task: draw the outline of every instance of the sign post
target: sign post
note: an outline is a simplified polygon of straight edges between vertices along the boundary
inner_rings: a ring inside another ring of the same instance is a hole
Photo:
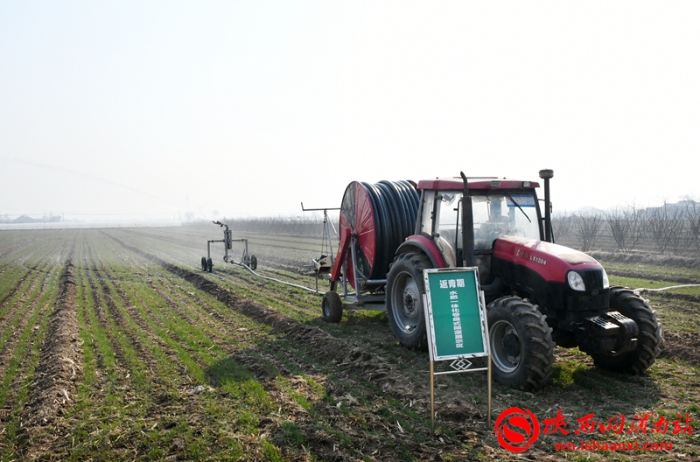
[[[431,418],[431,430],[434,434],[434,376],[466,372],[487,371],[488,391],[488,426],[491,422],[491,363],[484,297],[479,285],[477,268],[446,268],[442,269],[427,269],[423,271],[425,287],[424,304],[430,360]],[[451,370],[436,373],[434,363],[438,361],[450,361]],[[485,358],[487,366],[473,368],[470,359]]]

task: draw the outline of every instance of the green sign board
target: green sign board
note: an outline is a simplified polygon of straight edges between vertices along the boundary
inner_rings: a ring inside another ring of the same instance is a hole
[[[479,287],[476,268],[450,268],[446,269],[424,269],[428,331],[431,360],[436,361],[460,358],[488,356],[489,352],[484,301]]]

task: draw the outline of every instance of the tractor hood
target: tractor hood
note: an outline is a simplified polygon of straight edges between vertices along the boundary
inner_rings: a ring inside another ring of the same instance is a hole
[[[596,260],[582,252],[556,244],[528,238],[513,236],[505,236],[495,240],[493,256],[528,268],[543,276],[546,281],[565,282],[568,270],[578,270],[603,268]]]

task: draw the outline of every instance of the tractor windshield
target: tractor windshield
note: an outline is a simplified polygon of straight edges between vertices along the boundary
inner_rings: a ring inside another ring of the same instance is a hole
[[[511,194],[498,192],[492,192],[491,194],[482,196],[472,196],[474,227],[475,250],[490,249],[494,240],[502,236],[509,235],[520,236],[535,239],[540,239],[540,232],[535,197],[530,194],[515,193]]]
[[[490,250],[495,239],[507,235],[512,235],[541,240],[540,234],[536,199],[534,195],[516,191],[504,192],[490,190],[488,195],[472,195],[474,230],[474,250]],[[462,191],[450,191],[436,194],[434,208],[423,215],[425,221],[435,216],[435,227],[433,232],[436,237],[436,242],[450,267],[461,261],[462,250],[461,233]]]

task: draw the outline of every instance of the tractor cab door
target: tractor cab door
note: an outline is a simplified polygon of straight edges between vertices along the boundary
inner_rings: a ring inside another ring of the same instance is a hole
[[[434,218],[434,228],[432,233],[433,239],[437,246],[440,250],[448,267],[454,267],[462,264],[461,256],[461,237],[459,223],[460,225],[462,193],[457,192],[442,191],[436,194],[433,213]]]
[[[461,191],[448,192],[442,191],[435,195],[434,209],[432,214],[435,218],[434,222],[433,239],[443,255],[448,266],[462,266],[464,261],[464,252],[462,238],[462,213],[464,197]],[[474,248],[475,263],[479,271],[480,284],[487,284],[491,282],[491,266],[492,242],[499,236],[495,232],[488,235],[492,239],[488,242],[482,240],[477,242]],[[496,217],[495,205],[491,205],[496,201],[487,202],[478,196],[472,196],[473,207],[474,211],[475,237],[477,236],[477,231],[483,226],[482,222],[490,216]],[[484,207],[493,207],[495,209],[490,211]]]

